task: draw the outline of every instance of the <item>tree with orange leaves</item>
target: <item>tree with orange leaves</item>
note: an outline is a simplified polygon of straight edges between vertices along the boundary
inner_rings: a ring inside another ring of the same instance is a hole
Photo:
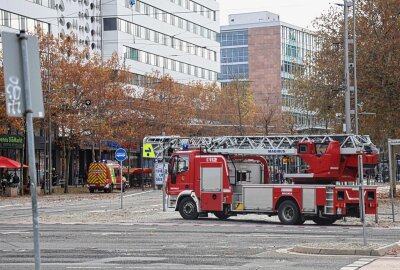
[[[116,132],[114,123],[121,119],[122,105],[120,101],[124,100],[125,94],[124,86],[126,82],[126,75],[124,67],[119,64],[119,59],[115,55],[106,61],[102,61],[100,57],[95,55],[90,56],[88,48],[78,48],[76,42],[73,37],[67,37],[63,39],[56,39],[52,37],[41,35],[41,45],[42,51],[47,51],[47,56],[42,62],[42,68],[49,71],[48,86],[49,91],[45,93],[46,101],[46,113],[50,114],[51,122],[56,129],[56,140],[63,151],[64,179],[68,182],[71,153],[84,141],[94,142],[113,137]],[[68,192],[68,187],[66,183],[64,192]]]

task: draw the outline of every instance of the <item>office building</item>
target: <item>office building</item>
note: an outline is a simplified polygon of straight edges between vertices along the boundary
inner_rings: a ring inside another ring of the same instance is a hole
[[[233,80],[240,80],[249,82],[256,101],[263,108],[276,109],[276,116],[281,115],[286,112],[293,116],[295,129],[299,131],[319,127],[312,113],[306,113],[296,107],[296,99],[290,91],[293,87],[296,72],[302,72],[306,58],[316,49],[316,38],[311,31],[281,21],[279,15],[266,11],[229,15],[229,25],[221,26],[220,42],[221,46],[221,72],[219,77],[222,87]],[[274,130],[280,132],[279,128]]]
[[[212,82],[217,80],[217,75],[219,71],[219,45],[217,38],[219,31],[219,20],[217,15],[218,3],[213,0],[201,0],[197,1],[185,0],[174,0],[166,1],[154,0],[136,1],[135,5],[131,7],[128,0],[112,0],[102,6],[102,14],[104,23],[103,34],[103,57],[108,57],[116,51],[125,56],[126,65],[130,66],[131,72],[140,75],[157,71],[163,74],[169,73],[177,82],[184,83],[195,81]],[[139,84],[143,76],[136,76],[138,81],[133,84]]]
[[[129,0],[14,0],[0,6],[0,31],[16,31],[24,29],[33,34],[36,26],[40,26],[46,33],[50,32],[57,36],[74,35],[79,45],[89,47],[92,53],[99,53],[106,59],[116,52],[135,75],[136,83],[141,83],[143,75],[158,71],[165,74],[170,74],[176,81],[184,83],[193,81],[212,82],[216,81],[220,67],[219,60],[219,43],[217,39],[219,32],[218,3],[214,0],[163,0],[145,0],[135,1],[135,5],[131,6]]]

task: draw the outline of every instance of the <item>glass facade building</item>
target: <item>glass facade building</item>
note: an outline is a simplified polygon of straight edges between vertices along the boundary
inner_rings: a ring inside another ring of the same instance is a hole
[[[268,12],[257,12],[253,13],[234,14],[229,16],[229,25],[221,27],[220,39],[221,53],[221,71],[218,77],[219,82],[223,86],[234,80],[244,80],[249,81],[257,103],[264,106],[266,102],[274,102],[281,114],[289,112],[295,120],[295,126],[300,130],[310,127],[315,128],[319,125],[311,112],[302,112],[300,101],[296,101],[293,91],[295,91],[295,79],[297,75],[305,75],[305,62],[316,49],[316,37],[312,32],[280,21],[279,15]]]
[[[235,80],[249,80],[248,51],[248,30],[241,30],[239,31],[229,31],[221,32],[220,36],[221,52],[221,71],[218,78],[222,85],[230,81]]]

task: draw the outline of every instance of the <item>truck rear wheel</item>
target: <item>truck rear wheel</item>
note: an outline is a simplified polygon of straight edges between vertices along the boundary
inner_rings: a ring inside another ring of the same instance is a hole
[[[194,220],[192,219],[197,219],[199,215],[196,204],[191,197],[187,197],[183,199],[182,200],[179,205],[179,211],[181,216],[185,219]]]
[[[299,224],[300,220],[300,212],[298,207],[296,203],[291,200],[286,200],[281,203],[278,209],[278,216],[281,223],[288,225],[292,225]]]
[[[225,220],[229,218],[230,216],[230,215],[223,212],[214,212],[214,214],[218,219]]]
[[[338,218],[332,217],[325,218],[321,217],[314,217],[313,220],[316,224],[321,225],[332,225],[337,219]]]
[[[93,188],[89,188],[89,192],[92,193],[94,193],[94,189]]]

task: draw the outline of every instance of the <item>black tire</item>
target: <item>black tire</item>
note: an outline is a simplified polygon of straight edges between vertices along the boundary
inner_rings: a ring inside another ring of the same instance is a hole
[[[214,212],[214,214],[218,219],[225,220],[229,218],[230,216],[230,215],[223,212]]]
[[[300,215],[299,221],[298,221],[297,225],[301,225],[305,223],[306,220],[303,215]]]
[[[318,217],[314,217],[313,219],[313,223],[314,222],[319,225],[332,225],[337,219],[338,218],[332,217],[326,218]]]
[[[92,188],[90,188],[89,191],[90,193],[94,193],[94,189]]]
[[[290,200],[286,200],[281,203],[278,209],[278,215],[279,219],[283,224],[288,225],[292,225],[299,224],[301,219],[299,209],[296,203]]]
[[[179,205],[179,211],[181,216],[185,219],[186,219],[190,220],[197,219],[199,215],[196,204],[190,197],[183,198]]]

